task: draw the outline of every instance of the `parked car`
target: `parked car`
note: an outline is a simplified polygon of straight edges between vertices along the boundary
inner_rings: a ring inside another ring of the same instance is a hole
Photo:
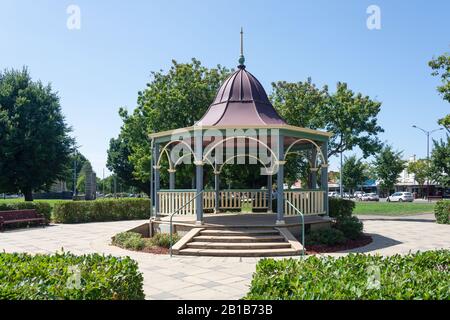
[[[379,196],[375,193],[366,193],[368,194],[364,194],[361,198],[362,201],[379,201]]]
[[[362,191],[356,191],[353,196],[355,196],[353,197],[357,200],[361,200],[362,196],[363,196],[366,194]]]
[[[328,196],[332,198],[336,198],[339,197],[339,193],[337,192],[330,192],[329,191]]]
[[[389,202],[413,202],[414,200],[412,193],[408,192],[397,192],[388,197],[386,201]]]

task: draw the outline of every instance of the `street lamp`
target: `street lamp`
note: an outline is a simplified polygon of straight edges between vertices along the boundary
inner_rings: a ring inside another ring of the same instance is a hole
[[[435,130],[428,131],[419,127],[415,125],[412,126],[412,127],[420,130],[426,134],[427,138],[427,161],[428,169],[430,165],[429,163],[430,157],[429,152],[430,154],[429,145],[430,135],[435,132],[442,130],[443,130],[443,128],[433,129]],[[427,174],[427,199],[429,196],[429,178]]]

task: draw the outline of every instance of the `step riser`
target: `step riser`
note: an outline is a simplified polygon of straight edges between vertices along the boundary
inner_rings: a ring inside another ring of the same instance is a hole
[[[219,232],[207,231],[203,231],[199,234],[206,236],[251,236],[258,235],[262,236],[267,235],[271,236],[272,235],[279,235],[279,233],[275,231],[270,231],[254,233],[250,232]]]
[[[219,253],[203,252],[186,252],[182,250],[181,250],[179,254],[181,255],[198,256],[204,256],[227,257],[263,257],[286,256],[293,256],[300,255],[300,252],[297,252],[293,250],[288,252],[260,252],[256,253],[250,252],[235,253],[230,250],[227,250]]]
[[[240,243],[252,243],[259,242],[257,243],[264,242],[284,242],[284,238],[281,237],[277,238],[266,238],[246,239],[224,239],[221,237],[217,237],[213,239],[209,239],[194,237],[193,242],[219,242]]]
[[[226,250],[226,249],[230,250],[237,249],[246,250],[261,249],[287,249],[292,247],[289,243],[285,243],[281,242],[279,244],[275,244],[261,245],[256,246],[253,244],[249,243],[248,245],[242,244],[238,246],[232,246],[225,244],[220,244],[208,243],[208,245],[193,242],[187,244],[188,249],[189,248],[202,249],[222,249]]]

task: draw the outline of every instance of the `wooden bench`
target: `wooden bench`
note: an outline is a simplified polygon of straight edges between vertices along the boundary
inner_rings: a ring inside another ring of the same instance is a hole
[[[432,202],[433,200],[438,201],[443,199],[443,197],[441,196],[428,196],[428,202]]]
[[[32,223],[30,222],[36,223],[39,225],[45,226],[46,222],[46,218],[42,215],[38,213],[33,209],[29,210],[22,210],[4,211],[0,211],[0,230],[3,230],[4,225],[20,223],[26,223],[24,222]]]

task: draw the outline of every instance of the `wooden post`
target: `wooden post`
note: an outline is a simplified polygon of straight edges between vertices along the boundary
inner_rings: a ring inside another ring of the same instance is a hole
[[[175,177],[176,169],[168,169],[169,175],[169,189],[171,190],[175,190]]]
[[[194,131],[195,139],[195,150],[196,158],[195,162],[196,168],[196,195],[203,191],[203,150],[203,139],[202,130],[200,129]],[[195,201],[196,205],[196,224],[203,224],[203,196],[198,196]]]
[[[160,212],[160,208],[159,197],[158,193],[160,189],[160,167],[158,166],[158,162],[160,154],[159,145],[158,143],[155,143],[154,156],[155,154],[154,168],[153,166],[154,172],[154,187],[155,207],[155,218],[158,219],[158,216]]]
[[[220,199],[220,172],[217,171],[217,165],[215,165],[214,173],[215,183],[215,200],[214,209],[214,213],[218,213],[220,209],[220,203],[219,205]]]
[[[276,224],[284,224],[284,187],[283,189],[284,181],[284,163],[285,165],[284,156],[284,138],[281,132],[278,136],[278,155],[279,159],[278,163],[277,182],[277,219]]]
[[[267,212],[270,213],[274,212],[273,211],[272,204],[272,188],[273,184],[272,179],[273,179],[272,172],[269,173],[267,177],[267,190],[268,188],[267,194],[268,204],[268,208]]]
[[[317,160],[317,151],[315,146],[313,144],[313,148],[311,154],[311,163],[312,165],[310,175],[310,189],[316,189],[317,187],[317,170],[316,166]]]
[[[324,141],[322,146],[321,149],[327,163],[322,163],[321,176],[321,187],[324,193],[323,199],[324,203],[324,210],[326,211],[326,215],[329,216],[328,196],[328,161],[327,157],[328,151],[328,141]]]

